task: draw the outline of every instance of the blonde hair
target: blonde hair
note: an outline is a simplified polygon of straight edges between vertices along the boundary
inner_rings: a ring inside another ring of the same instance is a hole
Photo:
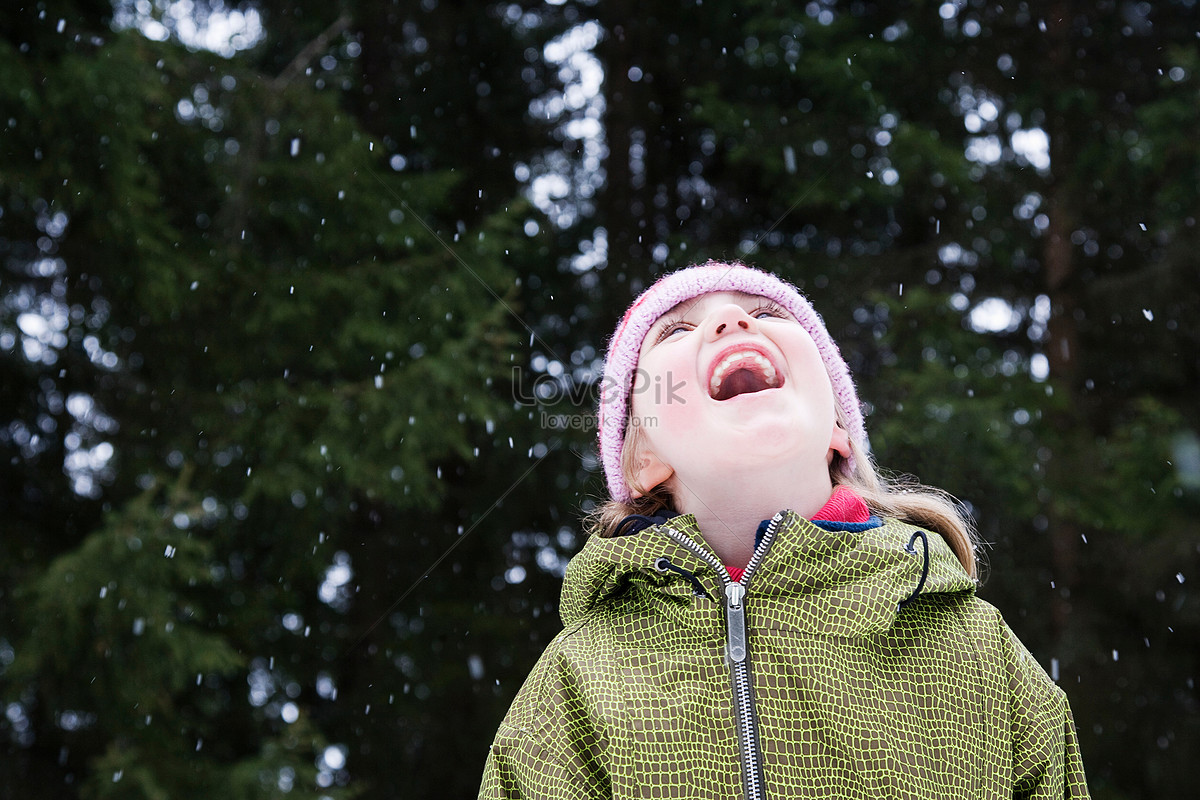
[[[962,504],[944,490],[920,484],[913,476],[883,476],[864,447],[851,440],[850,444],[854,469],[849,468],[851,461],[836,454],[830,466],[830,475],[834,485],[846,485],[858,494],[873,513],[907,522],[941,534],[971,578],[978,578],[977,538],[973,521]],[[585,529],[593,535],[607,538],[615,535],[621,520],[632,514],[651,516],[673,508],[673,497],[664,485],[648,488],[639,486],[636,480],[636,459],[641,446],[641,429],[630,424],[622,450],[622,471],[629,486],[643,495],[626,504],[612,499],[600,503],[585,516]],[[838,407],[838,425],[845,427],[842,410]]]

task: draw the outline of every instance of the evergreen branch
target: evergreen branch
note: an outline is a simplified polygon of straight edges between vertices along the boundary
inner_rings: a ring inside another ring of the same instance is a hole
[[[328,49],[333,40],[347,29],[352,21],[350,15],[344,13],[316,37],[308,43],[278,75],[268,81],[268,87],[274,91],[278,91],[286,87],[289,83],[302,75],[310,63],[321,53]]]
[[[751,255],[757,250],[760,243],[788,216],[803,202],[834,168],[838,166],[845,158],[844,154],[832,161],[829,165],[808,187],[754,242],[744,255]]]
[[[549,448],[546,453],[536,461],[505,490],[482,515],[443,552],[375,621],[342,655],[343,658],[355,650],[416,588],[422,582],[480,525],[534,469],[555,450]]]
[[[239,160],[235,189],[222,215],[224,219],[220,226],[225,230],[230,242],[237,242],[246,226],[249,214],[249,187],[266,150],[266,137],[263,123],[251,126],[251,134],[243,155]],[[260,115],[260,119],[269,119],[280,108],[282,92],[297,78],[302,76],[309,65],[319,54],[327,50],[335,38],[343,33],[353,21],[349,14],[343,14],[319,34],[306,44],[277,76],[262,81],[269,90],[265,96]]]
[[[502,298],[496,292],[437,232],[433,227],[394,190],[377,172],[367,165],[366,169],[400,204],[402,208],[411,214],[417,221],[448,253],[454,259],[507,311],[509,315],[529,333],[532,341],[536,340],[545,350],[547,354],[560,361],[562,360],[551,346],[543,340],[529,324]]]

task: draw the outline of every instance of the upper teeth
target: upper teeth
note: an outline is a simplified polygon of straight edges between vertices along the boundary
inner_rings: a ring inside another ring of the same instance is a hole
[[[763,372],[764,377],[768,385],[774,385],[776,374],[775,368],[766,357],[755,351],[735,351],[723,358],[714,371],[710,383],[710,391],[714,393],[718,390],[726,373],[734,364],[750,360],[759,365]]]

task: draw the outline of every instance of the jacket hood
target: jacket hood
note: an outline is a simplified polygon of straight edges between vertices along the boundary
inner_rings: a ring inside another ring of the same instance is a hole
[[[888,518],[877,526],[851,525],[849,530],[827,530],[791,512],[786,512],[773,544],[749,580],[747,593],[762,609],[779,604],[787,627],[825,635],[858,636],[891,628],[901,608],[922,596],[974,591],[976,585],[940,535],[920,531],[919,527]],[[723,595],[723,584],[713,567],[674,541],[667,533],[672,529],[705,544],[693,515],[682,515],[627,536],[612,538],[591,537],[566,568],[560,611],[564,624],[571,627],[593,610],[618,601],[631,592],[644,593],[643,602],[680,604],[701,590],[709,597],[695,602],[716,604]],[[694,582],[678,572],[660,572],[655,565],[662,558],[696,577]]]

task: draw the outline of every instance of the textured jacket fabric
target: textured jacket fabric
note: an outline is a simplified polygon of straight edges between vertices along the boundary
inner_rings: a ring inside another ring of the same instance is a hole
[[[940,535],[927,535],[928,548],[906,549],[916,528],[894,520],[830,531],[789,512],[774,542],[748,580],[744,606],[764,798],[1083,798],[1088,796],[1073,720],[1065,696],[1006,626],[998,611],[974,595],[974,585]],[[568,567],[560,606],[565,628],[550,644],[514,700],[488,755],[480,798],[737,798],[745,796],[739,738],[734,719],[722,579],[716,569],[668,536],[669,528],[703,543],[693,517],[685,514],[627,537],[590,539]],[[677,570],[662,570],[664,556]]]

